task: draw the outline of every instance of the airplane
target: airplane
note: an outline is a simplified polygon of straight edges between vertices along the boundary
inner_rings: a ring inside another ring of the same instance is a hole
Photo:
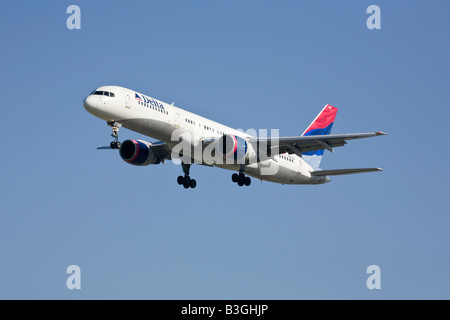
[[[112,129],[111,135],[114,139],[109,146],[101,146],[96,149],[118,149],[120,157],[130,165],[143,166],[159,164],[169,160],[180,163],[184,174],[177,177],[177,183],[187,189],[197,187],[197,182],[189,176],[192,163],[235,171],[232,175],[232,181],[241,187],[251,185],[251,178],[282,184],[309,185],[323,184],[331,181],[330,176],[367,172],[384,171],[380,168],[365,168],[322,170],[319,166],[325,150],[333,152],[335,147],[343,146],[350,140],[386,135],[383,131],[349,134],[330,134],[338,109],[328,103],[300,136],[283,137],[252,134],[234,129],[175,106],[130,89],[118,86],[102,86],[92,92],[83,101],[84,108],[93,115],[105,121]],[[152,142],[130,139],[120,142],[118,135],[121,126],[157,140]]]

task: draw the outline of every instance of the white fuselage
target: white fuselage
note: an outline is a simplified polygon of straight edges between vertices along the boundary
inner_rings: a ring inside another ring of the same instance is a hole
[[[115,86],[102,86],[95,91],[106,91],[114,93],[114,97],[99,95],[89,95],[84,101],[84,107],[91,114],[108,122],[116,122],[128,129],[165,142],[170,148],[174,148],[179,141],[172,141],[174,132],[185,132],[194,137],[192,144],[196,144],[204,139],[218,138],[225,134],[230,134],[247,140],[254,137],[247,134],[172,105],[126,88]],[[331,180],[327,177],[320,177],[311,176],[312,168],[299,156],[285,153],[271,156],[266,160],[245,165],[245,173],[258,179],[284,184],[321,184]],[[215,164],[211,166],[237,171],[241,170],[242,166],[234,164]],[[195,160],[202,164],[210,165],[212,164],[203,162],[205,158],[201,157]]]

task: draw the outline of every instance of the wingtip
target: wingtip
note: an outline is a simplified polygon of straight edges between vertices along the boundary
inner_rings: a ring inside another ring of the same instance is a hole
[[[374,133],[376,133],[376,135],[387,135],[387,133],[385,132],[378,131]]]

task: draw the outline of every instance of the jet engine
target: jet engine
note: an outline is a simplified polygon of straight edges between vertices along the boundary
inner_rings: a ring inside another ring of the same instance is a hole
[[[140,166],[146,166],[152,164],[158,164],[161,162],[148,142],[141,140],[132,140],[126,140],[122,142],[119,151],[121,158],[128,163],[133,165]]]
[[[248,160],[249,148],[246,140],[240,137],[234,135],[226,134],[218,138],[217,149],[218,153],[225,158],[233,159],[238,161]]]

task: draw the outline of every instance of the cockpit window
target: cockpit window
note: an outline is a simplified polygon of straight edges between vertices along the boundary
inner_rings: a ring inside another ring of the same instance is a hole
[[[115,97],[114,93],[106,91],[95,91],[92,93],[90,94],[97,95],[101,95],[111,97]]]

